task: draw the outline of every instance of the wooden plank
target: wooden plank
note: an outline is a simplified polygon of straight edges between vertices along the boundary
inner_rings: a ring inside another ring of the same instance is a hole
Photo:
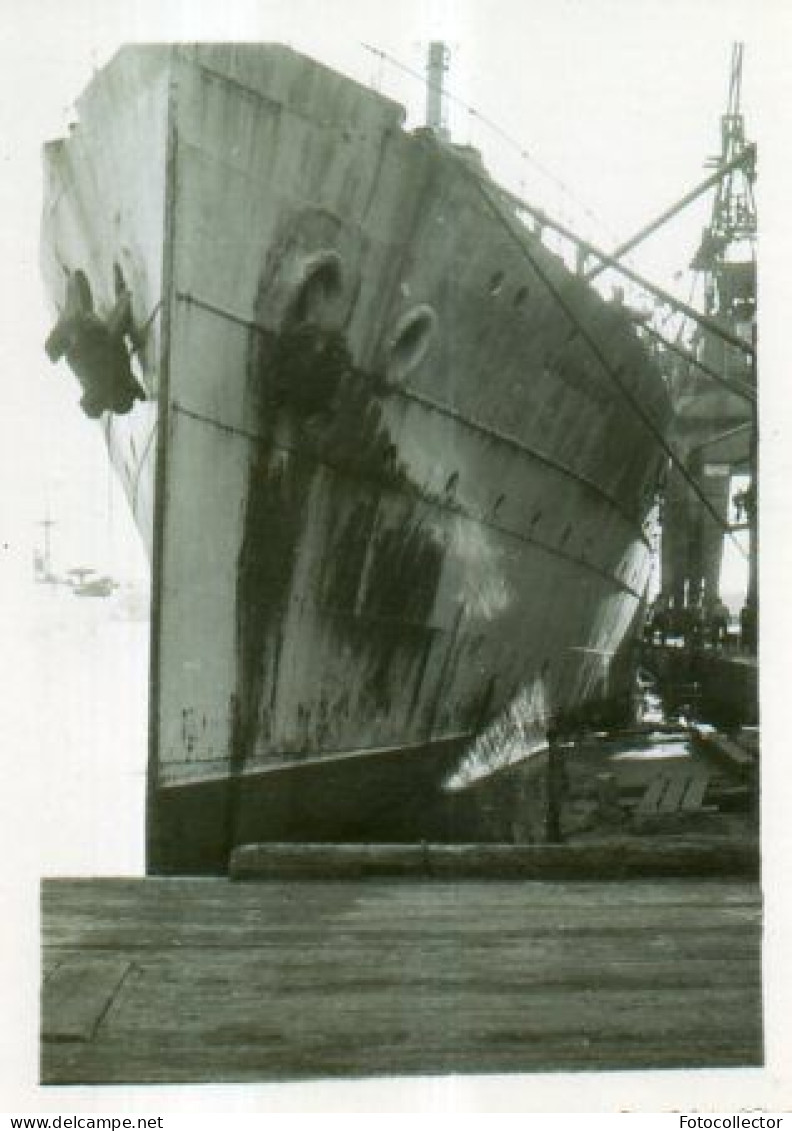
[[[67,961],[59,964],[45,980],[42,990],[41,1034],[43,1038],[51,1040],[90,1040],[130,968],[130,962],[117,958],[92,958]]]
[[[251,886],[229,884],[221,879],[185,878],[43,878],[41,885],[43,926],[49,926],[66,914],[79,918],[86,927],[102,919],[134,918],[154,908],[159,917],[170,914],[174,919],[196,921],[215,910],[220,915],[232,907],[249,911],[267,906],[293,909],[300,913],[304,907],[323,903],[335,913],[345,904],[352,907],[362,899],[385,900],[389,906],[400,899],[410,905],[421,893],[441,903],[461,902],[462,893],[470,891],[476,900],[493,907],[510,903],[504,898],[513,885],[498,880],[484,884],[474,881],[462,886],[417,882],[333,882],[309,881]],[[532,907],[617,907],[661,905],[722,907],[729,904],[757,905],[759,886],[732,877],[713,881],[635,880],[615,884],[580,882],[523,882],[518,886]]]
[[[741,767],[745,767],[752,766],[755,762],[755,758],[741,745],[722,734],[718,734],[709,739],[712,745],[732,762]]]
[[[681,774],[668,775],[666,788],[658,805],[658,813],[673,813],[679,810],[683,796],[687,789],[690,780],[688,776]]]
[[[640,814],[656,813],[661,800],[667,786],[667,778],[662,774],[657,774],[650,782],[637,807],[636,812]]]
[[[437,899],[436,914],[432,910],[431,898],[412,907],[398,902],[396,909],[364,903],[332,917],[306,905],[301,919],[288,914],[278,919],[278,907],[263,901],[261,908],[249,912],[231,904],[225,915],[192,924],[167,918],[160,924],[127,922],[99,924],[97,928],[75,933],[57,932],[49,926],[45,933],[46,944],[53,954],[59,947],[84,953],[121,952],[140,955],[176,946],[197,949],[217,949],[255,947],[312,946],[319,935],[334,928],[354,933],[356,937],[417,944],[451,936],[463,936],[468,942],[488,940],[497,932],[501,940],[519,939],[528,930],[533,938],[553,938],[563,933],[582,941],[616,932],[636,934],[697,931],[704,936],[721,931],[752,929],[758,925],[759,909],[750,903],[732,908],[728,916],[709,905],[698,906],[653,904],[647,907],[633,906],[620,910],[610,907],[554,908],[540,905],[535,908],[496,907],[478,899],[475,891],[458,895],[456,908]],[[513,900],[519,893],[506,891],[502,898]]]
[[[681,808],[685,811],[693,811],[701,809],[702,804],[709,780],[706,775],[699,775],[690,779],[687,789],[682,800]]]
[[[425,984],[414,995],[397,997],[390,991],[336,994],[332,982],[323,992],[261,998],[254,988],[213,994],[207,1000],[172,989],[165,995],[162,1013],[167,1025],[149,1021],[142,1001],[139,1014],[80,1049],[79,1058],[72,1059],[70,1079],[101,1079],[96,1066],[102,1063],[108,1078],[135,1081],[166,1079],[214,1080],[247,1078],[253,1064],[259,1079],[287,1078],[305,1073],[321,1076],[427,1072],[460,1068],[471,1071],[520,1071],[539,1066],[559,1068],[572,1060],[582,1067],[629,1066],[635,1062],[637,1045],[647,1066],[757,1063],[761,1055],[761,1021],[756,987],[683,996],[673,990],[602,994],[579,992],[520,991],[427,993]]]
[[[405,1039],[388,1044],[380,1041],[353,1042],[346,1047],[318,1042],[312,1047],[284,1042],[274,1035],[245,1042],[226,1041],[213,1047],[210,1072],[206,1063],[206,1051],[175,1035],[159,1057],[153,1057],[150,1042],[141,1036],[80,1046],[47,1043],[42,1051],[42,1078],[52,1084],[252,1083],[380,1076],[623,1070],[689,1069],[742,1067],[762,1064],[762,1037],[755,1031],[735,1036],[732,1030],[685,1034],[673,1040],[634,1033],[628,1040],[621,1034],[532,1035],[515,1027],[492,1036],[488,1045],[475,1037],[468,1041],[411,1044]]]
[[[732,881],[681,884],[672,880],[613,884],[478,883],[446,884],[435,882],[315,882],[232,885],[219,881],[99,881],[92,889],[90,881],[52,881],[44,885],[42,928],[45,943],[52,948],[122,950],[133,953],[170,947],[216,947],[295,944],[301,937],[308,946],[318,933],[342,922],[365,932],[381,931],[383,937],[423,939],[453,931],[485,938],[543,929],[547,935],[573,930],[583,937],[615,925],[656,932],[666,927],[713,927],[737,920],[747,925],[759,922],[757,887]]]
[[[760,737],[758,728],[754,727],[742,727],[736,737],[738,744],[749,754],[755,758],[759,756],[760,752]]]
[[[444,879],[480,878],[549,879],[606,879],[628,875],[675,875],[738,874],[759,873],[758,844],[753,840],[730,837],[727,842],[692,836],[668,838],[647,843],[637,839],[591,840],[561,844],[443,844],[395,845],[262,843],[239,846],[232,853],[228,872],[233,880],[325,878],[418,877],[433,876]],[[689,775],[675,774],[666,777],[665,791],[659,801],[658,812],[677,812],[689,781]]]

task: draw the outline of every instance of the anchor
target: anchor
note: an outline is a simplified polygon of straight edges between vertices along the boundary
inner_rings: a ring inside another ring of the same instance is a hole
[[[82,270],[67,271],[66,301],[64,310],[45,342],[45,350],[51,361],[56,364],[63,356],[84,390],[80,405],[87,417],[98,418],[105,411],[121,414],[129,413],[137,399],[146,400],[146,393],[132,373],[126,339],[128,335],[134,344],[135,334],[132,319],[131,296],[117,264],[114,270],[116,302],[108,317],[104,320],[95,312],[90,285]]]

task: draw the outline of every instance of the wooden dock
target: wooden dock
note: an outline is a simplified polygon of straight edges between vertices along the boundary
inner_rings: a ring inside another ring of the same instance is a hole
[[[759,668],[756,656],[749,653],[728,651],[721,648],[685,648],[679,640],[666,645],[645,643],[642,649],[642,663],[658,680],[675,712],[686,699],[696,716],[725,727],[733,728],[741,724],[757,725],[759,713]]]
[[[630,879],[619,883],[396,879],[275,881],[236,885],[222,879],[126,879],[44,880],[42,892],[43,967],[41,1079],[45,1083],[246,1082],[344,1077],[759,1065],[762,1057],[760,960],[761,916],[759,886],[745,879]]]

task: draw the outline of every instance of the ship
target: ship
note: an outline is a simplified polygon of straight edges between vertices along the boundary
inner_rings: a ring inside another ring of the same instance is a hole
[[[68,137],[46,143],[41,266],[54,317],[46,353],[79,378],[82,411],[97,419],[152,563],[147,869],[151,873],[223,871],[234,846],[257,841],[406,841],[437,836],[423,821],[444,791],[473,789],[546,746],[548,735],[629,697],[634,639],[645,601],[669,404],[664,381],[626,306],[606,299],[556,254],[487,173],[478,153],[429,127],[408,131],[400,104],[282,45],[227,44],[127,45],[96,75],[79,100]]]

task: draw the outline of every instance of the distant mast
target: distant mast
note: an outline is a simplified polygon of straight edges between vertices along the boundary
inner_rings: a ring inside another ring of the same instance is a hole
[[[54,580],[51,557],[51,529],[56,524],[47,510],[46,518],[38,523],[43,529],[43,553],[36,550],[35,559],[35,567],[37,580],[50,582]]]
[[[448,68],[449,52],[443,41],[432,41],[429,46],[426,71],[427,90],[426,97],[426,126],[444,140],[448,140],[449,134],[445,120],[443,98],[443,83],[445,74]]]

